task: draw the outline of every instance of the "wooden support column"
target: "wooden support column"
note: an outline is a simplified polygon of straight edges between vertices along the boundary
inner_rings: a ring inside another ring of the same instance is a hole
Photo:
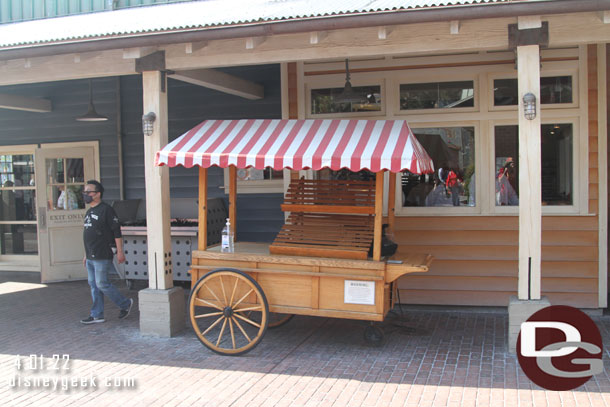
[[[207,168],[199,167],[199,191],[198,198],[199,196],[198,213],[198,250],[202,251],[207,249],[207,221],[208,217],[207,204]]]
[[[169,168],[165,166],[158,167],[154,165],[155,154],[168,143],[168,115],[166,86],[162,86],[162,80],[166,81],[165,75],[158,71],[143,71],[142,75],[143,87],[143,113],[153,112],[156,114],[152,136],[144,136],[146,202],[149,288],[163,290],[173,287],[173,281],[171,257],[171,239],[169,186]]]
[[[392,172],[389,172],[389,180],[388,203],[388,233],[393,235],[395,230],[395,211],[396,189],[396,173]]]
[[[373,259],[376,261],[380,261],[381,257],[381,242],[382,234],[383,212],[383,191],[384,171],[380,171],[376,173],[375,198],[375,209],[374,230]]]
[[[539,45],[517,46],[518,70],[518,84],[519,106],[518,114],[519,126],[519,249],[518,298],[522,300],[539,300],[541,296],[541,132],[540,109],[540,54]],[[526,93],[533,93],[536,98],[536,117],[532,120],[525,119],[523,98]]]
[[[237,186],[237,168],[232,164],[229,168],[229,185],[230,189],[229,194],[229,217],[234,236],[234,241],[237,241],[236,216]]]

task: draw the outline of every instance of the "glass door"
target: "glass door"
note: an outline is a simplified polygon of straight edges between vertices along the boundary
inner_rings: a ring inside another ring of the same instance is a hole
[[[83,221],[87,209],[83,200],[82,194],[86,181],[95,178],[94,151],[93,147],[76,147],[72,148],[41,149],[37,150],[35,159],[37,171],[36,176],[36,197],[38,216],[38,231],[40,255],[41,275],[42,282],[74,280],[87,278],[87,274],[82,262],[84,251],[82,239]]]
[[[25,270],[31,271],[38,269],[38,251],[37,228],[36,199],[34,151],[32,147],[24,146],[22,147],[7,147],[0,150],[0,264],[4,269]]]

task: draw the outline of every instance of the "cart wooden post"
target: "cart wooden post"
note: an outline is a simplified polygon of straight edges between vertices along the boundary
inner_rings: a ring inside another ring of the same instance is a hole
[[[389,172],[389,179],[388,202],[388,232],[390,235],[394,235],[395,227],[395,211],[396,189],[396,173],[392,172]]]
[[[233,164],[229,168],[229,217],[234,238],[235,242],[237,239],[236,216],[237,216],[237,169]]]
[[[373,260],[377,261],[381,261],[381,245],[382,235],[383,213],[383,193],[384,171],[379,171],[381,172],[376,173],[375,192],[375,214],[374,229],[373,252]]]
[[[207,221],[208,217],[207,204],[207,168],[199,167],[199,186],[198,231],[198,250],[206,250],[207,246]]]

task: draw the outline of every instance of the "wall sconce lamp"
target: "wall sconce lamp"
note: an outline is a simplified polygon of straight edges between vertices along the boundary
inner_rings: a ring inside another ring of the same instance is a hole
[[[536,98],[534,94],[530,93],[526,93],[523,97],[524,109],[524,115],[527,120],[534,120],[536,116]]]
[[[142,130],[144,135],[147,136],[151,136],[153,132],[153,129],[154,123],[156,119],[156,115],[154,112],[150,112],[142,116]]]

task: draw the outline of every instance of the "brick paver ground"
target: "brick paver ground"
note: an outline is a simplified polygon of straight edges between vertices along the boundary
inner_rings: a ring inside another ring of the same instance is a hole
[[[107,323],[85,326],[78,321],[87,315],[90,301],[87,282],[79,282],[39,285],[32,274],[0,272],[0,406],[231,406],[421,406],[536,406],[610,406],[609,354],[610,316],[593,317],[603,333],[605,371],[574,391],[562,392],[546,391],[532,384],[521,370],[515,357],[506,352],[507,315],[504,309],[477,312],[451,309],[419,309],[411,307],[404,318],[392,317],[385,322],[386,342],[381,348],[366,347],[362,338],[364,322],[307,317],[296,317],[284,327],[269,331],[257,349],[241,357],[219,356],[204,348],[189,329],[171,339],[144,337],[139,334],[137,309],[124,321],[117,320],[118,311],[112,303],[106,306]],[[69,370],[64,370],[62,360],[55,371],[53,355],[69,357]],[[137,300],[137,291],[128,291],[118,282],[123,292]],[[42,355],[44,368],[40,367],[40,356],[34,360],[28,355]],[[19,356],[21,370],[15,364]]]

